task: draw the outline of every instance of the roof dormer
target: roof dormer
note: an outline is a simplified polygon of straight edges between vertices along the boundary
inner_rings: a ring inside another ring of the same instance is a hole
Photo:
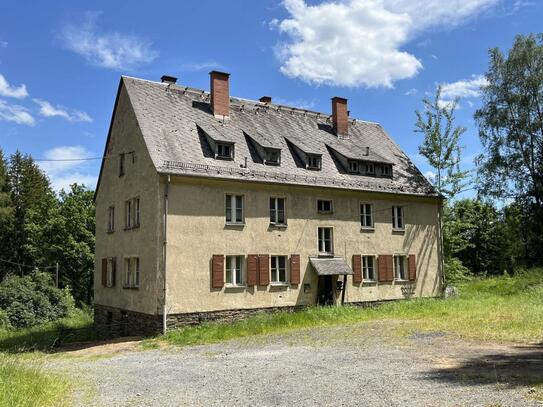
[[[322,169],[322,155],[319,151],[315,151],[316,149],[311,147],[299,139],[291,138],[285,138],[290,145],[294,150],[296,154],[300,159],[303,163],[306,169],[310,170],[319,171]]]
[[[215,159],[229,160],[233,160],[235,156],[235,140],[225,132],[213,125],[205,125],[197,124],[197,126],[203,133],[208,143],[212,150]]]
[[[279,166],[281,163],[281,154],[282,150],[279,142],[272,137],[265,135],[255,129],[251,129],[243,132],[249,138],[258,154],[263,164],[268,165],[272,165]]]

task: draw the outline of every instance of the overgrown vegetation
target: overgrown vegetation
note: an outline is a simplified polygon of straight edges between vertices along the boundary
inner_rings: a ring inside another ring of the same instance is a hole
[[[543,340],[543,304],[541,300],[543,293],[543,269],[527,272],[521,272],[512,277],[506,276],[474,280],[460,285],[460,295],[456,298],[446,299],[416,299],[384,304],[378,308],[364,309],[353,307],[315,307],[296,313],[285,312],[259,316],[233,323],[209,323],[199,326],[170,331],[166,335],[150,341],[164,341],[177,345],[190,345],[217,342],[234,338],[276,333],[294,329],[365,322],[385,319],[404,320],[403,328],[406,332],[419,331],[443,331],[466,338],[500,341],[534,342]]]
[[[35,407],[60,406],[69,405],[69,399],[65,396],[68,394],[70,387],[69,383],[66,379],[51,373],[42,371],[40,365],[36,362],[23,361],[17,358],[0,354],[0,406]]]

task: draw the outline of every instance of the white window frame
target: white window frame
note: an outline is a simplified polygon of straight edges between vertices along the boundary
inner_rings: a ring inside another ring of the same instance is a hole
[[[227,287],[246,287],[245,274],[245,259],[243,255],[235,254],[231,255],[225,255],[225,283]],[[231,282],[229,281],[229,269],[231,274]],[[232,268],[232,260],[233,262],[233,266],[236,268]],[[232,274],[233,270],[234,274]]]
[[[317,235],[318,233],[318,249],[319,255],[326,256],[334,256],[334,234],[333,227],[327,226],[318,227]],[[329,240],[330,244],[330,250],[326,251],[326,241]],[[330,234],[329,239],[326,239],[326,231],[329,230]]]
[[[113,287],[113,271],[115,266],[114,261],[115,263],[115,258],[107,258],[106,275],[106,287]]]
[[[123,260],[123,288],[139,288],[141,276],[140,271],[140,258],[136,256],[132,256],[130,257],[125,257]]]
[[[348,164],[349,168],[349,173],[350,173],[354,174],[359,173],[359,165],[358,161],[353,160],[349,160]]]
[[[140,225],[140,198],[136,197],[125,201],[125,229],[129,229],[138,228]]]
[[[382,165],[381,168],[381,175],[383,176],[390,177],[391,173],[391,167],[388,165]]]
[[[265,164],[268,165],[280,165],[281,161],[281,154],[280,150],[276,150],[270,149],[264,151],[266,156],[265,159]],[[277,159],[275,160],[270,160],[270,155],[276,155]]]
[[[245,196],[240,194],[230,193],[226,193],[224,201],[225,205],[225,223],[228,225],[244,225],[245,221]],[[237,199],[239,196],[241,199],[241,220],[237,220],[237,209],[238,211],[237,203]],[[227,202],[230,198],[230,220],[228,220],[227,215],[228,207]]]
[[[310,170],[320,170],[322,166],[322,157],[318,156],[319,155],[308,154],[307,157],[307,161],[306,168]],[[312,162],[314,159],[314,163]],[[312,165],[315,164],[317,165]]]
[[[320,214],[332,214],[334,209],[334,207],[333,200],[329,199],[317,199],[316,204],[317,208],[317,212]],[[330,210],[328,211],[319,209],[319,202],[330,202]]]
[[[363,229],[367,229],[372,230],[375,228],[374,217],[374,205],[366,202],[360,202],[360,216],[361,228]],[[369,206],[369,215],[371,223],[369,226],[367,223],[367,219],[368,215],[366,211]]]
[[[270,197],[270,224],[278,226],[287,226],[287,215],[286,206],[287,202],[285,197]],[[283,200],[283,220],[281,223],[279,220],[279,213],[278,204],[279,200]],[[273,201],[273,207],[271,206]]]
[[[364,255],[363,254],[361,264],[362,262],[362,267],[363,281],[370,282],[376,282],[377,280],[377,256],[375,255]],[[370,268],[368,263],[368,259],[372,258],[372,267]],[[369,274],[370,269],[372,270],[372,274],[373,274],[372,278],[370,278],[370,272]]]
[[[405,229],[405,217],[404,213],[403,206],[392,206],[392,229],[395,231],[404,231]]]
[[[370,175],[374,175],[375,173],[375,167],[374,163],[367,163],[366,166],[366,174]]]
[[[408,266],[407,255],[403,254],[395,254],[394,257],[394,277],[396,281],[408,281]]]
[[[234,158],[234,145],[229,143],[219,142],[216,145],[216,158],[219,159],[223,159],[230,160]],[[224,149],[226,148],[230,149],[229,150],[229,155],[223,153],[225,153]],[[221,152],[222,149],[222,154]]]
[[[271,274],[270,281],[271,285],[288,285],[288,256],[284,255],[270,255],[270,270]],[[280,268],[279,261],[281,257],[284,261],[284,266]],[[280,279],[281,270],[285,271],[284,272],[284,279]],[[275,261],[275,267],[273,266]]]
[[[115,205],[114,207],[113,205],[108,207],[108,219],[107,232],[112,233],[110,232],[114,232],[115,228]]]

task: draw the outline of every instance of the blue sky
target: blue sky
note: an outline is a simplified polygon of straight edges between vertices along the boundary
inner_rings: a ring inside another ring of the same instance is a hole
[[[337,95],[348,98],[352,118],[379,122],[411,157],[423,172],[430,170],[416,152],[422,136],[414,132],[415,110],[421,108],[421,99],[434,92],[437,84],[444,84],[444,101],[460,96],[458,123],[468,128],[464,138],[464,168],[469,169],[480,149],[473,113],[478,105],[478,89],[488,65],[487,50],[494,46],[508,51],[516,34],[538,33],[543,15],[543,2],[536,0],[425,0],[263,1],[201,1],[76,2],[61,0],[53,2],[35,2],[31,7],[24,2],[8,2],[0,15],[0,146],[7,155],[18,149],[37,158],[55,159],[100,157],[103,151],[120,74],[156,80],[164,73],[179,77],[178,83],[208,90],[209,84],[208,71],[218,69],[231,73],[231,95],[255,99],[268,94],[277,102],[330,113],[330,98]],[[40,162],[57,190],[77,181],[94,188],[99,169],[100,160]]]

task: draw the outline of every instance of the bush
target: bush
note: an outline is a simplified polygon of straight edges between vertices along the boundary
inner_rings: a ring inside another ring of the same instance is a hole
[[[451,283],[455,283],[469,281],[472,277],[472,276],[468,268],[466,268],[458,258],[453,257],[445,260],[445,271],[446,281]]]
[[[72,310],[74,302],[68,290],[62,290],[55,287],[49,274],[36,272],[28,276],[21,277],[17,276],[10,276],[0,283],[0,309],[6,314],[11,326],[18,328],[28,327],[61,318],[67,315]]]

